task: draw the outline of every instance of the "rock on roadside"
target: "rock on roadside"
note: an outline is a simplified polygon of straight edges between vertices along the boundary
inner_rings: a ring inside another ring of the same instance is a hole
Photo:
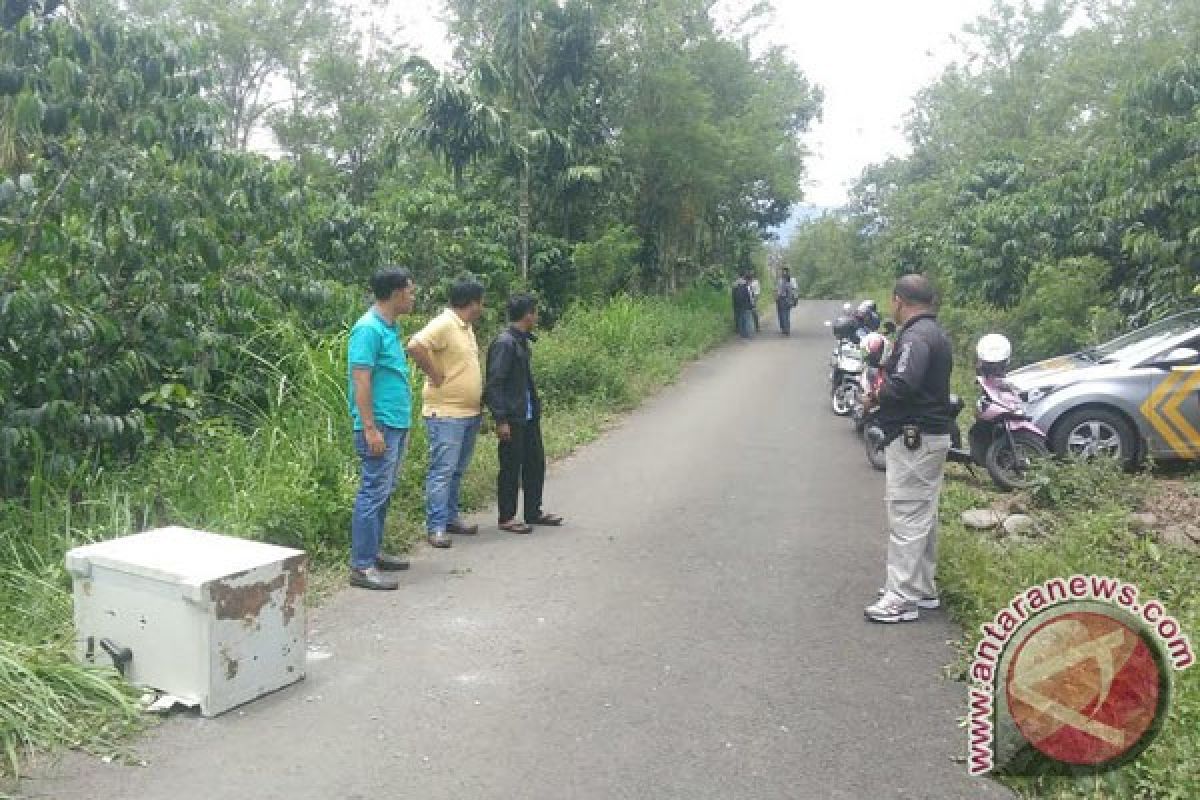
[[[1023,514],[1014,514],[1003,520],[1003,528],[1006,533],[1013,536],[1034,534],[1037,530],[1037,524],[1033,517]]]
[[[1158,536],[1160,542],[1166,544],[1190,550],[1200,550],[1200,545],[1191,537],[1183,526],[1175,525],[1167,526]]]
[[[1003,523],[1004,519],[1002,515],[996,511],[988,509],[977,509],[963,512],[961,516],[962,523],[967,527],[976,530],[990,530],[998,527]]]
[[[1158,527],[1159,522],[1158,518],[1155,514],[1143,512],[1131,514],[1128,521],[1129,527],[1133,532],[1142,533],[1153,530]]]

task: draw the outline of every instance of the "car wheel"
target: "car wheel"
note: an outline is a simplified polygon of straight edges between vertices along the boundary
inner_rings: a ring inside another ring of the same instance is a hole
[[[1127,467],[1135,465],[1138,457],[1137,434],[1132,424],[1118,413],[1102,408],[1086,408],[1068,414],[1056,427],[1053,443],[1053,451],[1061,457],[1088,459],[1099,457],[1114,458]]]

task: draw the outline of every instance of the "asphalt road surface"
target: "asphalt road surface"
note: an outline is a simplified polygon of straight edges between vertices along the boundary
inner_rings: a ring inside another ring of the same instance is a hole
[[[421,550],[398,593],[343,592],[311,614],[311,641],[330,657],[310,661],[307,681],[213,720],[183,714],[156,729],[135,747],[148,766],[123,766],[72,753],[22,787],[28,798],[164,800],[363,800],[377,798],[536,800],[767,800],[1010,797],[991,781],[969,778],[963,764],[965,687],[941,676],[958,632],[942,612],[925,612],[917,623],[887,627],[864,622],[862,610],[882,583],[886,543],[881,478],[868,467],[847,423],[828,412],[826,365],[832,343],[820,304],[796,308],[792,338],[781,338],[765,313],[762,337],[725,346],[595,444],[550,470],[547,509],[567,515],[570,526],[522,537],[496,531],[492,512],[479,516],[484,532],[445,551]]]

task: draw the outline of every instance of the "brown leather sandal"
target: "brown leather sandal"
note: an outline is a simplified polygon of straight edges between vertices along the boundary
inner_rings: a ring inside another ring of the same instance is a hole
[[[499,528],[504,531],[517,534],[528,534],[534,531],[532,527],[515,519],[499,523]]]

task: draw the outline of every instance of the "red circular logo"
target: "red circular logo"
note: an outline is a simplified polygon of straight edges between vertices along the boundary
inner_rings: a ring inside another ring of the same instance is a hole
[[[1009,664],[1004,684],[1011,716],[1024,738],[1044,755],[1066,764],[1094,767],[1119,759],[1152,735],[1164,689],[1162,668],[1141,633],[1121,620],[1102,612],[1074,611],[1053,618],[1037,626],[1020,643]]]

